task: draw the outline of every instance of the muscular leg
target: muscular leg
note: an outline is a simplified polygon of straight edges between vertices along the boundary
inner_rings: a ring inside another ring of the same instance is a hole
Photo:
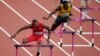
[[[63,23],[62,26],[63,24],[62,30],[66,31],[67,27],[65,26],[68,26],[70,24],[71,18],[68,16],[66,16],[65,19],[66,22]]]
[[[51,26],[51,31],[53,31],[62,23],[53,23],[52,28]]]
[[[58,16],[54,23],[53,24],[51,28],[51,31],[54,31],[62,22],[62,18]]]

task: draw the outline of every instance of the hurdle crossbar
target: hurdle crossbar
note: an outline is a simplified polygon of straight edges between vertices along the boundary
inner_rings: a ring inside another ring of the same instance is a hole
[[[27,45],[21,44],[23,45],[16,45],[18,44],[14,45],[16,48],[16,56],[18,56],[18,48],[21,47],[37,47],[39,45]],[[52,47],[53,49],[54,45],[41,45],[41,47],[50,47],[50,56],[52,56]]]
[[[84,19],[71,19],[71,21],[79,21],[84,22],[91,21],[95,21],[95,19],[90,19],[86,18]]]
[[[56,31],[51,31],[51,33],[60,34],[60,33],[65,34],[72,34],[76,32],[70,31],[65,31],[59,32],[61,31],[55,32]],[[48,33],[46,30],[44,33]]]
[[[15,45],[15,47],[35,47],[39,45],[37,45]],[[54,47],[54,45],[41,45],[41,47]]]

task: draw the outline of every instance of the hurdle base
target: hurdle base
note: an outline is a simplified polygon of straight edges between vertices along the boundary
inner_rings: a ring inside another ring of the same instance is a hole
[[[60,43],[60,47],[62,47],[62,45],[64,44]]]
[[[92,43],[92,47],[94,47],[94,43]]]
[[[82,30],[78,30],[76,31],[80,34],[82,34]]]
[[[82,34],[82,31],[78,32],[81,34]]]
[[[82,44],[78,45],[80,44],[75,44],[74,47],[91,47],[91,45],[80,45]],[[62,44],[61,48],[62,47],[72,47],[72,44]],[[60,46],[60,42],[58,42],[59,47]]]

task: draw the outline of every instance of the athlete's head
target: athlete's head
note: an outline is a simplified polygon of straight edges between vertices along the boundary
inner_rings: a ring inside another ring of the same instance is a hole
[[[38,26],[38,23],[36,19],[33,19],[32,22],[32,26],[33,24],[35,28],[36,27]]]
[[[68,9],[68,2],[67,1],[63,1],[63,3],[62,3],[65,9]]]

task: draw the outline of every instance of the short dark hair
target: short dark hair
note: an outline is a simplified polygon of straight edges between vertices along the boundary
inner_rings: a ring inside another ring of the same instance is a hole
[[[64,1],[61,3],[65,4],[66,3],[70,3],[68,1]]]
[[[68,6],[68,3],[70,2],[64,1],[62,3],[64,6]]]
[[[33,19],[32,22],[37,22],[37,20],[35,19]]]

